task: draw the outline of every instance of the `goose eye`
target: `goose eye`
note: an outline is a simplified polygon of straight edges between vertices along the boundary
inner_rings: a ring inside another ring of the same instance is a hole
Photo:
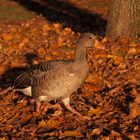
[[[90,36],[89,39],[92,39]]]

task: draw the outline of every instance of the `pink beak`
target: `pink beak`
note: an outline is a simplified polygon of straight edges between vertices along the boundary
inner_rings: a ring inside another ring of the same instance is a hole
[[[95,40],[94,47],[100,49],[104,50],[105,48],[102,43],[97,40]]]

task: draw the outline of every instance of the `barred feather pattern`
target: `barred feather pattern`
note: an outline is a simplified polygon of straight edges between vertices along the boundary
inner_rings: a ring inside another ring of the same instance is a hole
[[[25,88],[32,85],[32,80],[33,76],[37,75],[41,72],[46,72],[52,69],[58,65],[60,65],[64,63],[63,61],[50,61],[46,62],[42,62],[36,65],[33,65],[30,70],[19,75],[15,80],[12,87],[15,89],[20,88]]]

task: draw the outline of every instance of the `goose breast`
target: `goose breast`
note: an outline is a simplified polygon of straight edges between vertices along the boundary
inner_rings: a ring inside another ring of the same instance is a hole
[[[66,66],[62,67],[58,67],[52,71],[50,71],[40,74],[39,75],[34,77],[33,80],[32,93],[34,97],[38,97],[39,99],[40,100],[49,100],[59,98],[63,98],[67,97],[73,92],[77,90],[81,85],[83,81],[86,77],[87,76],[87,72],[83,73],[85,72],[79,73],[81,72],[66,67]],[[39,97],[43,96],[45,98],[39,98]]]

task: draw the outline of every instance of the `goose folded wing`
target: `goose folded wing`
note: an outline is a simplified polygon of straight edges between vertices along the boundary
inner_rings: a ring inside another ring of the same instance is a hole
[[[55,71],[48,71],[46,72],[41,72],[37,74],[34,76],[33,77],[32,90],[33,96],[37,96],[46,94],[48,94],[43,92],[46,91],[47,91],[49,87],[50,88],[53,84],[53,82],[55,79],[56,81],[59,76],[57,75],[54,74],[56,73],[52,73]]]
[[[33,76],[34,76],[41,72],[45,72],[49,71],[53,69],[59,65],[60,65],[64,62],[60,61],[50,61],[46,62],[42,62],[36,65],[35,65],[31,68],[32,69],[19,75],[15,80],[13,84],[13,88],[17,89],[18,88],[25,88],[29,86],[31,86],[32,82],[32,80]]]
[[[32,85],[32,80],[33,76],[37,75],[37,74],[41,72],[38,70],[33,70],[35,71],[31,71],[25,72],[19,75],[15,80],[13,84],[13,88],[17,89],[18,88],[24,88],[28,87]]]
[[[62,64],[65,63],[59,60],[58,61],[54,60],[56,61],[52,60],[52,61],[44,62],[42,62],[38,64],[33,66],[32,69],[35,70],[39,70],[45,72],[53,69],[57,66]]]

